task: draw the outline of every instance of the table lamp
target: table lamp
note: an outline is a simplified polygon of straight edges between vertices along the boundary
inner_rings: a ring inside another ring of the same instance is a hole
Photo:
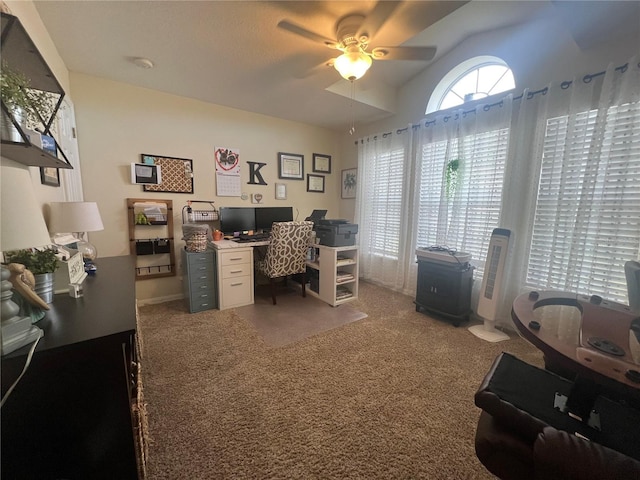
[[[97,251],[96,247],[84,239],[85,232],[104,230],[104,228],[96,202],[52,202],[50,206],[49,231],[54,234],[70,233],[74,235],[77,250],[81,252],[85,261],[91,261],[97,259]]]
[[[1,169],[1,211],[0,248],[2,252],[43,246],[51,244],[46,225],[40,207],[34,195],[30,173],[27,169],[10,165],[3,160]],[[1,304],[1,334],[2,356],[32,342],[44,335],[42,330],[33,325],[29,316],[20,317],[20,308],[12,299],[13,293],[9,270],[2,265],[1,272],[0,296]]]

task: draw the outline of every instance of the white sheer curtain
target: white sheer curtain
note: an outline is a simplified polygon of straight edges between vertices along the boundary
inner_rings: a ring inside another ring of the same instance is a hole
[[[420,127],[360,140],[356,220],[359,224],[363,277],[411,295],[415,293],[416,274],[414,249],[421,246],[444,245],[471,253],[482,268],[493,227],[508,228],[512,233],[511,248],[506,275],[506,287],[498,314],[498,324],[510,325],[510,309],[515,296],[529,289],[561,289],[625,301],[623,262],[640,257],[640,61],[632,58],[625,68],[608,67],[607,71],[552,85],[535,92],[526,91],[519,102],[505,96],[500,107],[476,105],[475,113],[459,111],[431,118]],[[482,271],[480,267],[475,277],[479,287]]]
[[[442,246],[472,254],[472,263],[479,268],[475,276],[481,279],[491,233],[498,225],[501,203],[501,193],[510,132],[512,95],[493,105],[477,105],[473,110],[459,110],[436,118],[425,125],[416,135],[414,184],[415,194],[413,201],[415,215],[412,223],[415,227],[412,247]],[[415,280],[415,263],[410,270],[411,278]],[[481,282],[477,281],[474,285],[478,289]]]
[[[406,239],[411,237],[410,218],[407,214],[409,197],[406,193],[409,186],[409,150],[411,133],[405,129],[404,133],[383,133],[358,141],[358,182],[355,221],[359,225],[360,275],[370,281],[401,292],[404,288],[407,259]]]
[[[609,299],[626,302],[626,292],[623,267],[625,261],[640,256],[640,67],[637,57],[630,60],[625,68],[617,69],[611,64],[603,74],[580,76],[569,82],[549,86],[544,93],[523,99],[515,123],[505,184],[501,224],[515,232],[515,241],[507,277],[507,290],[500,317],[508,321],[511,303],[518,294],[533,288],[570,291],[585,294],[597,294]]]

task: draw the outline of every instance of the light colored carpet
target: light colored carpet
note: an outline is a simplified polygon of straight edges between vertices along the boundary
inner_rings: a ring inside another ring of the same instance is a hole
[[[243,318],[251,322],[267,345],[274,347],[281,347],[329,330],[366,318],[366,314],[354,308],[348,303],[333,307],[310,295],[303,298],[299,289],[279,289],[276,298],[277,305],[272,305],[271,288],[267,285],[257,289],[254,304],[237,308],[236,312]]]
[[[479,413],[472,398],[494,359],[503,349],[532,364],[542,365],[541,353],[518,337],[499,343],[483,342],[462,327],[458,328],[415,311],[414,299],[364,282],[360,285],[360,298],[351,304],[369,317],[275,349],[266,344],[252,324],[233,310],[188,314],[181,301],[140,307],[140,330],[144,351],[143,379],[150,438],[147,470],[149,479],[430,479],[492,479],[474,455],[474,436]]]

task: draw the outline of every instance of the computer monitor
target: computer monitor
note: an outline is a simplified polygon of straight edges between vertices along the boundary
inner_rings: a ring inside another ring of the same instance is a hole
[[[255,220],[255,208],[239,207],[220,207],[219,211],[220,223],[220,230],[226,235],[231,235],[237,232],[244,232],[256,229]]]
[[[257,230],[271,230],[273,222],[284,222],[293,220],[293,211],[292,207],[259,207],[255,209],[255,224]]]

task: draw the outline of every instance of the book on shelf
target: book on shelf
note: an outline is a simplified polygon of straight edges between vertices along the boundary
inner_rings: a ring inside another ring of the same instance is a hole
[[[348,272],[343,272],[339,271],[337,272],[336,281],[338,283],[342,283],[354,280],[354,275]]]
[[[336,300],[341,300],[353,296],[352,292],[346,288],[342,287],[338,287],[336,290]]]
[[[351,264],[355,263],[355,260],[352,258],[348,257],[338,256],[336,259],[336,263],[338,266],[343,265]]]

